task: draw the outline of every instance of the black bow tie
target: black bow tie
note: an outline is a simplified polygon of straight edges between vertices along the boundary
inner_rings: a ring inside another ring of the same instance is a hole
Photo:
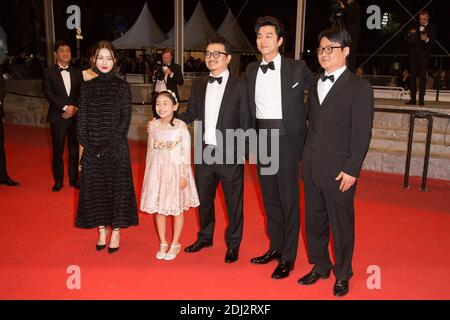
[[[65,68],[62,68],[62,67],[58,65],[57,68],[58,66],[58,71],[60,72],[65,71],[69,72],[70,71],[70,67],[69,66]]]
[[[274,62],[272,61],[267,64],[261,64],[260,67],[262,71],[265,74],[266,73],[268,69],[275,70]]]
[[[331,81],[333,84],[334,82],[334,75],[325,76],[323,73],[320,77],[320,78],[323,82],[327,80],[327,79]]]
[[[220,84],[222,83],[222,77],[217,77],[209,76],[208,78],[208,82],[211,83],[215,83],[213,82],[217,81],[219,85]]]

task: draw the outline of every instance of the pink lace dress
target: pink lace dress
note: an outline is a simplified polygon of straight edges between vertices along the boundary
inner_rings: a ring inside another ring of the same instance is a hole
[[[192,207],[199,207],[199,200],[191,165],[191,154],[190,135],[185,123],[178,119],[173,119],[174,127],[168,124],[164,124],[159,120],[150,123],[145,173],[142,190],[140,210],[146,213],[156,213],[166,215],[172,215],[176,216]],[[182,189],[180,187],[181,178],[187,179],[187,186]]]

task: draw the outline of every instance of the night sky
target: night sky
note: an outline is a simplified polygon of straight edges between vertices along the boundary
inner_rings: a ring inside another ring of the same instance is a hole
[[[88,0],[54,0],[56,24],[64,27],[56,29],[61,32],[56,35],[63,38],[72,36],[64,26],[67,15],[64,10],[71,4],[78,4],[82,11],[82,21],[86,43],[94,42],[101,38],[112,37],[106,26],[114,26],[114,18],[118,16],[125,16],[130,28],[138,16],[144,3],[148,2],[149,7],[157,23],[165,33],[173,27],[173,0],[127,0],[111,0],[107,2],[103,2]],[[255,38],[253,28],[253,23],[259,16],[270,15],[278,17],[284,24],[288,33],[287,46],[288,51],[294,51],[294,43],[296,16],[296,0],[267,1],[263,0],[201,0],[203,6],[210,22],[214,28],[218,28],[226,15],[228,5],[235,16],[244,8],[238,18],[238,23],[250,41],[254,42]],[[395,0],[360,0],[362,12],[363,43],[359,51],[366,53],[371,52],[385,42],[389,37],[381,34],[378,30],[369,31],[365,26],[366,17],[370,16],[364,12],[367,6],[373,4],[379,5],[382,12],[392,12],[397,20],[401,25],[409,19],[408,15]],[[330,7],[333,0],[307,0],[306,19],[306,37],[305,48],[313,49],[317,46],[316,37],[319,32],[330,25],[329,19],[331,14]],[[432,20],[439,25],[444,25],[450,12],[450,1],[444,0],[434,0],[428,8],[431,12]],[[402,0],[399,2],[407,7],[410,12],[415,13],[430,0]],[[198,0],[185,0],[185,18],[189,19],[195,8]],[[404,44],[399,41],[392,41],[392,45],[387,45],[385,52],[399,52]],[[447,31],[445,33],[441,27],[440,40],[446,43],[448,51],[450,42]]]

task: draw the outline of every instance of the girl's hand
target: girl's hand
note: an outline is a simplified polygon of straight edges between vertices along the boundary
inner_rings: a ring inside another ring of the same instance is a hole
[[[180,190],[184,189],[187,185],[187,179],[182,177],[181,179],[180,177]]]

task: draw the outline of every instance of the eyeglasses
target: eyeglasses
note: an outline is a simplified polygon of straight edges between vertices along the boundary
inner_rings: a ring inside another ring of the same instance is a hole
[[[206,59],[212,58],[211,57],[211,56],[215,58],[216,59],[218,59],[220,56],[222,54],[226,56],[229,54],[227,53],[226,53],[218,51],[210,52],[206,51],[204,54]]]
[[[332,53],[333,49],[338,48],[344,48],[344,46],[327,46],[325,47],[318,47],[316,50],[317,54],[320,55],[325,51],[325,53],[330,54]]]

